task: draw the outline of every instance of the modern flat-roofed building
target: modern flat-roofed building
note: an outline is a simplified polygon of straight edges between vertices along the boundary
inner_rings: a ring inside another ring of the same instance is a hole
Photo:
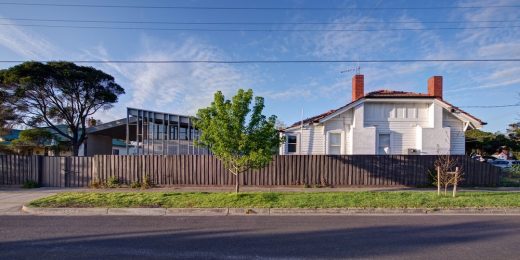
[[[102,154],[113,154],[115,150],[113,146],[113,139],[125,140],[126,149],[119,148],[118,154],[137,155],[147,155],[151,154],[160,155],[191,154],[209,154],[208,149],[194,145],[200,134],[199,130],[194,127],[193,122],[193,117],[189,116],[147,110],[135,108],[127,108],[127,114],[126,118],[121,119],[97,125],[90,126],[87,130],[87,139],[82,148],[80,154],[87,156]]]

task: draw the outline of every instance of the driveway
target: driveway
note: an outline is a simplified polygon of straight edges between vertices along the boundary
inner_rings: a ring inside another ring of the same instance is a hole
[[[43,197],[52,195],[57,193],[61,191],[67,191],[63,189],[48,188],[30,189],[8,188],[0,188],[0,215],[16,215],[25,214],[21,211],[22,205],[36,199]]]

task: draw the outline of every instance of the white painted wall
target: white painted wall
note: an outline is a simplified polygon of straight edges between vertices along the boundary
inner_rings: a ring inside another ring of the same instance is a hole
[[[422,134],[422,139],[418,140],[421,154],[426,155],[449,154],[450,150],[450,140],[451,136],[450,129],[446,128],[439,127],[437,128],[418,128],[418,131],[422,131],[421,136]]]
[[[444,113],[444,108],[435,102],[433,102],[429,105],[428,112],[429,116],[428,119],[428,123],[426,126],[422,126],[417,129],[420,133],[417,134],[422,136],[421,140],[417,140],[417,145],[420,149],[421,154],[429,155],[442,154],[449,154],[450,152],[451,133],[449,127],[444,127],[443,121]]]
[[[407,154],[409,149],[418,149],[417,140],[417,126],[423,127],[428,126],[429,103],[417,103],[409,102],[405,103],[389,102],[365,102],[365,113],[364,127],[374,127],[376,130],[375,136],[376,144],[375,143],[377,153],[377,141],[379,134],[390,134],[390,154]]]
[[[320,125],[309,125],[311,126],[306,126],[302,129],[298,129],[290,131],[286,131],[284,134],[285,136],[292,135],[296,135],[298,139],[297,152],[293,154],[309,155],[314,154],[325,154],[325,147],[324,145],[325,141],[324,126]],[[287,148],[287,142],[285,142],[281,150],[282,154],[289,154]]]
[[[376,154],[376,128],[371,126],[365,127],[364,120],[365,122],[365,105],[364,103],[354,107],[353,115],[353,122],[351,131],[352,139],[351,154]]]
[[[298,154],[326,154],[328,150],[328,137],[330,133],[342,133],[342,154],[377,154],[378,134],[390,134],[390,154],[408,154],[408,149],[416,149],[422,154],[465,154],[465,142],[463,122],[433,100],[404,100],[398,101],[387,101],[369,100],[320,124],[313,124],[306,126],[303,130],[297,129],[284,133],[297,135],[299,141]],[[287,154],[287,144],[280,148],[280,154]]]
[[[459,155],[465,155],[465,136],[463,122],[448,111],[444,110],[443,113],[443,126],[450,128],[450,154]]]

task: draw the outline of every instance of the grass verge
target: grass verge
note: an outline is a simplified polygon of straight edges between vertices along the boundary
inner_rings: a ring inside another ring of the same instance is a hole
[[[445,196],[438,197],[435,192],[328,192],[318,193],[296,192],[256,192],[236,194],[232,193],[179,192],[75,192],[71,193],[62,193],[32,201],[28,206],[53,208],[68,207],[83,207],[87,208],[96,207],[123,208],[128,207],[171,208],[312,208],[447,208],[480,207],[520,207],[520,193],[506,192],[460,192],[456,198]]]

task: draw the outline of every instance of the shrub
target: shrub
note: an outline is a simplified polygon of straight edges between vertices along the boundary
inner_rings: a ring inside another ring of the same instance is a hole
[[[135,181],[131,183],[130,186],[132,188],[141,188],[141,183],[139,181]]]
[[[147,189],[152,188],[155,186],[149,175],[145,175],[143,178],[141,185],[142,190],[143,189]]]
[[[121,184],[118,177],[114,176],[110,176],[106,181],[105,183],[105,187],[108,188],[116,188],[120,187],[120,183]]]
[[[104,186],[102,182],[97,178],[96,178],[90,183],[89,187],[94,189],[98,189],[103,187]]]
[[[40,187],[38,183],[39,182],[36,182],[32,180],[26,180],[23,185],[22,188],[29,189],[35,188],[39,188]]]
[[[509,175],[513,178],[520,178],[520,165],[519,165],[516,164],[512,166],[508,171],[509,171]]]

